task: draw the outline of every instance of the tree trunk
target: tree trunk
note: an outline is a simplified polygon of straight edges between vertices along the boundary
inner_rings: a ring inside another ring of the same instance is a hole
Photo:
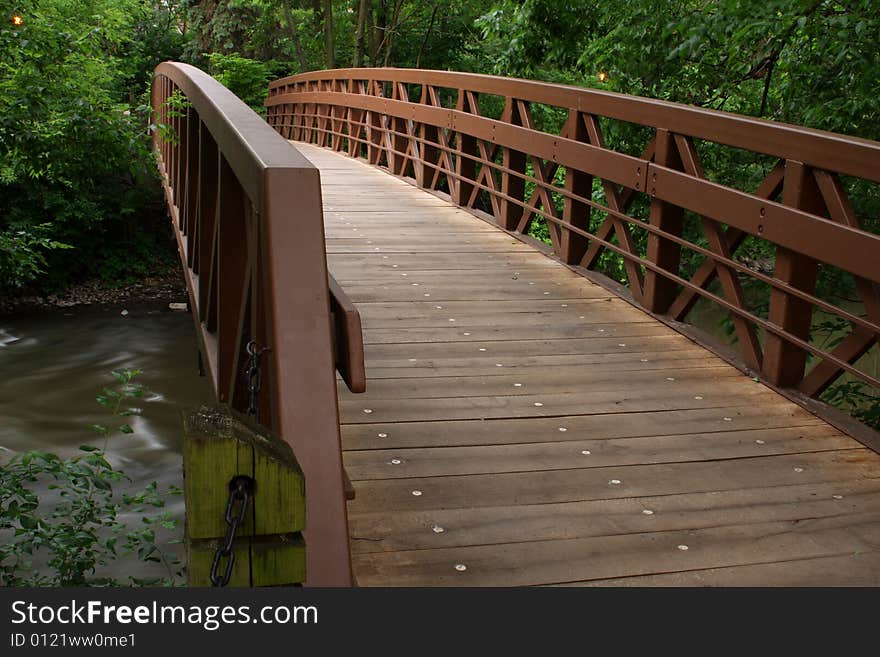
[[[371,65],[375,66],[379,60],[379,56],[383,43],[383,36],[386,32],[386,23],[387,17],[385,4],[384,0],[380,4],[378,9],[374,15],[371,14],[371,24],[370,57]]]
[[[297,57],[301,68],[301,72],[308,71],[308,63],[300,41],[295,22],[293,18],[291,7],[291,2],[286,1],[281,3],[284,8],[286,21],[290,37],[293,42]]]
[[[369,0],[360,0],[358,14],[357,28],[355,42],[355,52],[353,66],[358,68],[363,66],[365,49],[365,27],[367,19],[368,4]]]
[[[324,22],[325,36],[326,58],[326,67],[329,69],[335,68],[335,54],[333,28],[333,19],[332,0],[324,0]]]
[[[418,52],[415,64],[415,68],[420,68],[422,57],[434,26],[437,14],[441,4],[438,1],[434,6],[431,16],[429,26],[426,32]]]
[[[387,8],[385,15],[384,35],[377,52],[384,46],[385,51],[383,61],[383,66],[386,67],[390,66],[394,36],[400,24],[400,13],[404,0],[399,0],[393,5],[390,21],[388,21]]]

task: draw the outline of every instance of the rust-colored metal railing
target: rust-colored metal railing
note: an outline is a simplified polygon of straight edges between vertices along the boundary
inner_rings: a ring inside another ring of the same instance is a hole
[[[206,73],[186,64],[164,63],[155,68],[151,99],[155,122],[154,146],[177,239],[198,331],[202,362],[218,400],[241,412],[254,409],[251,394],[255,378],[245,381],[250,363],[246,345],[256,342],[262,381],[255,399],[259,422],[290,443],[305,475],[307,512],[306,529],[308,584],[313,585],[350,585],[351,577],[334,366],[334,341],[326,262],[319,172],[246,105]],[[344,341],[355,353],[344,358],[348,372],[362,378],[363,361],[357,359],[360,336],[356,319],[347,315]],[[347,299],[334,299],[334,306],[346,307]]]
[[[534,221],[546,221],[554,252],[566,263],[594,269],[603,251],[620,255],[633,299],[652,312],[682,321],[701,297],[729,312],[745,364],[771,383],[817,396],[845,371],[874,387],[880,385],[878,377],[855,364],[880,338],[880,236],[863,229],[845,191],[853,178],[869,186],[880,182],[880,143],[688,106],[582,88],[472,74],[408,69],[342,69],[300,75],[271,82],[266,103],[269,123],[285,138],[309,142],[361,157],[428,190],[446,192],[459,206],[487,212],[500,227],[525,234]],[[699,153],[707,142],[746,154],[744,166],[764,167],[760,184],[751,192],[707,179]],[[861,302],[845,308],[817,295],[817,275],[824,266],[850,274]],[[602,132],[621,124],[640,126],[648,142],[639,156],[608,149]],[[823,347],[810,338],[814,309],[840,319],[848,330],[836,346]],[[734,257],[739,247],[756,240],[773,245],[769,272]],[[764,286],[770,301],[766,312],[758,312],[743,287],[749,280]],[[557,135],[535,128],[538,108],[543,117],[561,114],[565,123]],[[684,229],[688,222],[701,233],[700,239]],[[481,109],[495,105],[495,115],[481,115]],[[816,358],[808,370],[808,354]]]

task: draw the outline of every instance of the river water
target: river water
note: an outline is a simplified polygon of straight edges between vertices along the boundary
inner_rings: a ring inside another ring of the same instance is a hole
[[[120,308],[41,313],[22,317],[0,318],[0,447],[16,452],[38,449],[66,456],[77,454],[80,444],[101,444],[101,439],[89,426],[98,423],[114,427],[127,421],[135,431],[132,435],[117,434],[110,440],[107,452],[109,460],[133,479],[128,489],[137,490],[156,480],[161,492],[172,486],[182,487],[181,448],[181,410],[212,401],[208,380],[198,375],[196,339],[190,314],[147,309],[132,309],[123,317]],[[114,418],[94,400],[101,388],[116,383],[109,372],[125,368],[143,370],[137,380],[149,390],[145,398],[133,401],[143,412],[132,418]],[[110,569],[122,581],[130,574],[140,577],[162,575],[165,571],[125,559]],[[183,500],[180,496],[169,498],[167,508],[181,521],[183,517]],[[182,532],[182,526],[174,533],[178,539]],[[180,555],[180,545],[172,550]]]

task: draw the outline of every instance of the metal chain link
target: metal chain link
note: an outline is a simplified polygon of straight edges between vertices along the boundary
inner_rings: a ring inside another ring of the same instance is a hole
[[[215,552],[210,571],[210,579],[213,587],[222,587],[227,585],[230,579],[235,559],[233,545],[237,531],[244,519],[254,488],[254,479],[244,475],[238,475],[229,482],[229,494],[225,514],[225,520],[227,524],[227,530],[223,545]],[[218,575],[220,564],[224,557],[227,561],[222,575]],[[240,504],[236,512],[235,508],[236,503]]]
[[[255,422],[259,423],[259,408],[257,398],[261,388],[262,382],[262,372],[259,361],[261,355],[268,350],[268,347],[258,348],[256,340],[251,340],[246,347],[247,352],[250,358],[248,367],[245,375],[248,394],[248,403],[247,414],[253,417]]]

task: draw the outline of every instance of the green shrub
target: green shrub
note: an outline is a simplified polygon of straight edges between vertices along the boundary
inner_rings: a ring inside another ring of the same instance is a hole
[[[266,96],[269,82],[272,78],[272,74],[269,64],[259,61],[232,54],[211,53],[206,55],[209,62],[209,72],[220,82],[246,103],[259,113],[263,114],[263,102]]]
[[[33,451],[16,454],[0,471],[0,586],[106,586],[123,584],[101,571],[121,554],[133,553],[142,561],[163,563],[168,573],[167,579],[128,577],[131,584],[174,584],[181,574],[179,561],[157,544],[157,529],[174,530],[177,524],[167,512],[160,511],[165,504],[155,481],[136,494],[120,494],[113,489],[128,479],[123,471],[112,466],[106,456],[108,442],[115,435],[133,434],[131,426],[122,419],[117,426],[92,425],[102,441],[101,446],[82,445],[77,455],[65,458],[52,453]],[[113,388],[104,388],[97,399],[116,418],[124,418],[139,412],[125,404],[144,396],[144,389],[133,382],[139,370],[124,370],[113,374],[119,384]],[[133,512],[140,517],[137,527],[128,526],[121,521],[123,512]],[[146,513],[147,508],[157,512]]]

